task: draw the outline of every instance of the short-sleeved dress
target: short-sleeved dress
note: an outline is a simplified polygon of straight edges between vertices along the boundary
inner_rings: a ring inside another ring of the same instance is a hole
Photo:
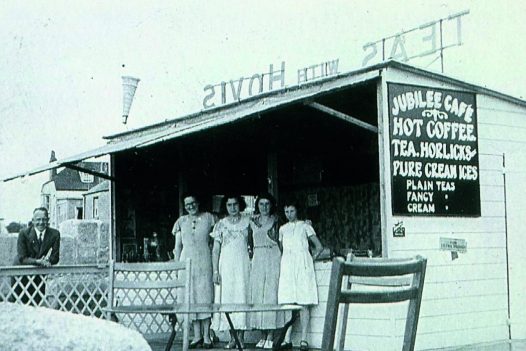
[[[281,253],[277,242],[269,237],[269,231],[277,231],[276,227],[277,223],[273,218],[263,225],[260,221],[260,217],[256,216],[251,220],[250,225],[252,230],[254,249],[254,255],[251,263],[250,284],[250,291],[249,302],[255,304],[278,304],[277,294],[280,270]],[[284,312],[254,312],[248,314],[248,323],[251,328],[264,330],[282,328],[285,322],[285,316]],[[277,234],[275,238],[277,241]]]
[[[210,234],[215,223],[213,215],[207,212],[203,212],[195,217],[188,215],[181,216],[174,224],[172,232],[175,235],[180,232],[182,243],[182,250],[180,260],[191,259],[191,283],[192,289],[190,293],[191,299],[190,303],[213,303],[213,297],[212,266],[211,252],[209,244]],[[190,315],[190,320],[198,320],[210,318],[211,314],[194,314]],[[178,292],[178,298],[184,296],[182,290]]]
[[[221,279],[221,283],[219,287],[216,291],[216,302],[225,303],[248,303],[250,261],[248,253],[248,233],[250,218],[247,216],[242,216],[238,223],[233,224],[226,218],[220,220],[215,226],[211,236],[221,244],[221,249],[219,261],[219,272]],[[241,330],[247,329],[247,320],[246,313],[232,313],[230,317],[236,329]],[[225,316],[223,314],[219,320],[214,319],[214,329],[223,330],[230,330],[229,326]]]
[[[294,221],[281,226],[279,230],[279,237],[283,247],[283,252],[281,260],[281,267],[279,280],[278,297],[279,304],[288,303],[295,303],[303,305],[312,305],[318,303],[317,286],[312,255],[310,255],[308,238],[313,235],[316,235],[314,229],[310,225],[303,221]]]

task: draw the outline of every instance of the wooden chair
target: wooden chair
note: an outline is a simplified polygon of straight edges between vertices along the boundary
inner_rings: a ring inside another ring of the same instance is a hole
[[[346,261],[341,258],[335,258],[333,261],[322,342],[322,350],[328,351],[334,349],[336,343],[337,350],[342,351],[344,346],[349,304],[353,303],[358,304],[391,303],[409,301],[403,344],[403,351],[414,350],[420,307],[424,283],[427,260],[419,256],[408,259],[358,258],[352,256]],[[340,329],[336,330],[340,304],[344,304],[340,314]],[[351,291],[352,284],[362,286],[360,290],[355,289]],[[339,342],[335,342],[335,336],[339,337]]]
[[[191,261],[175,262],[176,261],[148,263],[122,263],[110,262],[108,307],[104,309],[107,313],[107,319],[116,320],[116,314],[132,314],[136,315],[151,314],[159,314],[168,315],[171,323],[171,334],[165,350],[170,350],[175,337],[177,316],[172,312],[175,304],[183,304],[189,309],[191,285],[190,275],[191,271]],[[188,316],[186,313],[183,317],[183,350],[188,350],[189,342],[189,327]],[[184,295],[183,297],[179,289],[183,289]],[[182,296],[184,301],[178,301]]]

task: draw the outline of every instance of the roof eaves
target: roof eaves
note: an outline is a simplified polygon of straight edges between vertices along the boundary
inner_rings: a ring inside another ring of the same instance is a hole
[[[385,63],[388,68],[392,67],[398,69],[411,73],[420,75],[446,83],[457,86],[464,89],[470,90],[476,93],[488,95],[497,98],[526,107],[526,100],[525,100],[481,86],[463,81],[463,80],[446,75],[442,73],[434,72],[426,70],[404,63],[394,60],[390,60]]]
[[[305,90],[317,85],[321,85],[335,80],[344,79],[348,77],[378,70],[384,67],[388,62],[382,63],[352,71],[331,76],[321,79],[301,84],[270,91],[233,102],[193,113],[189,115],[183,116],[157,123],[120,133],[104,136],[102,137],[110,142],[115,139],[126,139],[127,136],[140,134],[142,132],[154,132],[155,129],[160,129],[175,128],[182,124],[199,119],[206,119],[219,113],[223,112],[227,112],[239,106],[250,106],[256,101],[279,95],[285,94],[300,90]]]
[[[175,128],[180,124],[184,124],[199,118],[207,119],[207,116],[213,115],[219,111],[227,111],[241,105],[249,105],[257,100],[264,99],[276,95],[284,94],[322,84],[335,80],[343,79],[350,76],[391,67],[437,80],[481,93],[496,97],[519,105],[526,106],[526,101],[497,91],[463,81],[441,73],[429,71],[424,69],[394,60],[389,60],[373,65],[364,67],[359,69],[313,81],[298,85],[289,86],[282,89],[270,91],[227,104],[203,110],[187,115],[167,120],[128,131],[106,136],[102,138],[111,141],[115,139],[124,139],[128,136],[140,134],[142,132],[150,133],[157,129]]]

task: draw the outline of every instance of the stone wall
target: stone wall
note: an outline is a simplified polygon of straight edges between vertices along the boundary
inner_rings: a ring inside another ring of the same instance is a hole
[[[9,234],[5,233],[0,235],[0,266],[9,266],[13,264],[16,255],[17,249],[17,242],[18,234]]]
[[[61,239],[60,262],[62,265],[83,264],[103,264],[108,262],[109,256],[109,227],[107,222],[96,220],[66,220],[60,224]]]

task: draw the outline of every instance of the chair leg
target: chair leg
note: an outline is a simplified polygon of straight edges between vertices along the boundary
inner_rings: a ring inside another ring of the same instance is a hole
[[[226,317],[226,318],[230,327],[230,329],[234,338],[239,351],[243,351],[243,348],[240,341],[238,337],[237,330],[235,329],[230,317],[230,313],[225,313]]]
[[[183,351],[187,351],[189,348],[189,334],[190,328],[189,315],[187,314],[185,314],[183,318],[183,345],[182,349]]]
[[[337,351],[342,351],[344,350],[345,342],[345,335],[347,327],[347,324],[349,312],[349,304],[344,304],[340,310],[339,313],[338,319],[340,322],[338,326],[338,330],[336,332],[335,346]]]
[[[171,333],[168,342],[166,346],[165,351],[170,351],[172,347],[174,340],[176,336],[176,328],[177,318],[175,314],[171,314],[169,315],[169,319],[171,326]]]
[[[409,304],[406,319],[406,323],[404,336],[403,347],[403,351],[413,351],[415,346],[416,334],[418,319],[418,314],[415,310],[418,308],[417,301],[411,300]]]

